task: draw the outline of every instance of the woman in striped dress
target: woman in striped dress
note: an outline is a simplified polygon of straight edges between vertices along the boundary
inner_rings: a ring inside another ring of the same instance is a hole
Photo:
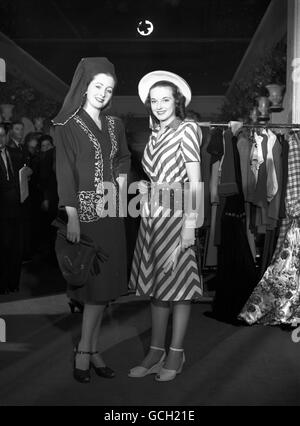
[[[181,371],[185,360],[183,342],[189,319],[192,299],[198,299],[202,294],[202,284],[197,265],[195,253],[192,247],[195,240],[195,229],[198,224],[196,211],[181,211],[175,208],[175,192],[179,189],[182,197],[183,186],[190,182],[188,197],[194,196],[197,184],[200,180],[200,142],[196,123],[185,121],[185,108],[191,100],[191,90],[185,80],[175,74],[165,71],[155,71],[143,77],[139,84],[139,96],[148,108],[153,125],[153,130],[144,152],[142,163],[151,183],[151,194],[146,194],[148,185],[140,183],[140,192],[144,193],[143,211],[140,228],[135,250],[130,281],[130,286],[136,289],[137,296],[146,295],[151,297],[152,323],[152,332],[151,345],[147,355],[140,365],[130,370],[129,377],[142,377],[146,375],[156,373],[156,380],[161,381],[173,380]],[[165,339],[171,304],[173,304],[173,326],[170,350],[166,354],[165,347]],[[158,188],[164,187],[162,194],[173,192],[173,200],[168,206],[168,214],[158,195]],[[170,192],[171,186],[177,189]]]

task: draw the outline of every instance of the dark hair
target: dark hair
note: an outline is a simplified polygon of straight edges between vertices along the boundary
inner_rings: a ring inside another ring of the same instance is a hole
[[[175,101],[175,113],[176,117],[178,117],[182,120],[184,120],[186,116],[185,104],[186,98],[182,94],[177,86],[171,82],[167,81],[159,81],[152,85],[149,91],[149,93],[145,102],[145,105],[148,111],[155,123],[158,123],[159,121],[154,115],[151,108],[151,102],[150,93],[153,88],[158,87],[169,87],[172,89],[172,93]]]
[[[37,132],[29,132],[25,137],[24,139],[24,143],[25,147],[28,147],[29,142],[32,140],[36,140],[38,142],[38,146],[40,146],[39,139],[39,133]]]
[[[50,142],[52,146],[54,146],[53,139],[51,135],[45,134],[39,137],[39,141],[40,145],[46,140]]]
[[[8,127],[3,123],[0,123],[0,128],[3,128],[5,132],[6,136],[8,132]]]
[[[196,122],[201,120],[201,115],[197,112],[193,110],[187,110],[186,113],[186,118],[188,119],[192,119],[190,120],[196,121]]]
[[[24,128],[24,123],[20,120],[16,120],[12,122],[11,125],[11,129],[15,126],[13,125],[17,125],[21,124]]]

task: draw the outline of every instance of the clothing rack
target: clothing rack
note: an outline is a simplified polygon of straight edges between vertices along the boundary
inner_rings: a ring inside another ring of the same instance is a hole
[[[268,123],[264,124],[260,123],[254,124],[256,123],[250,124],[243,123],[243,127],[250,128],[274,128],[293,129],[299,129],[300,131],[300,124],[290,124],[292,123],[286,124],[278,124]],[[216,123],[209,122],[205,123],[199,123],[200,125],[204,125],[212,127],[226,127],[226,128],[230,127],[230,123]]]

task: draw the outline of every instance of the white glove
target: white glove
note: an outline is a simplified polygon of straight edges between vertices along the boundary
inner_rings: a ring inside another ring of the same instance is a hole
[[[189,228],[183,227],[181,233],[181,250],[183,251],[192,246],[195,244],[195,229],[193,228]]]

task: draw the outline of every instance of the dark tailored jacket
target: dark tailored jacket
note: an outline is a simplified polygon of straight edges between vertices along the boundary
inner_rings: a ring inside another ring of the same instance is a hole
[[[58,203],[57,186],[55,170],[55,149],[52,149],[41,154],[40,158],[39,179],[40,186],[43,193],[43,200],[48,200],[52,202]]]
[[[20,216],[21,210],[20,196],[19,179],[19,163],[14,156],[10,147],[6,147],[6,149],[9,154],[13,170],[13,174],[10,174],[10,178],[11,179],[7,180],[7,174],[5,165],[1,155],[0,156],[0,219],[15,218]]]
[[[17,146],[13,139],[9,139],[7,146],[11,151],[11,157],[13,157],[15,163],[19,169],[23,167],[28,161],[28,155],[24,146],[20,144],[21,145]]]

